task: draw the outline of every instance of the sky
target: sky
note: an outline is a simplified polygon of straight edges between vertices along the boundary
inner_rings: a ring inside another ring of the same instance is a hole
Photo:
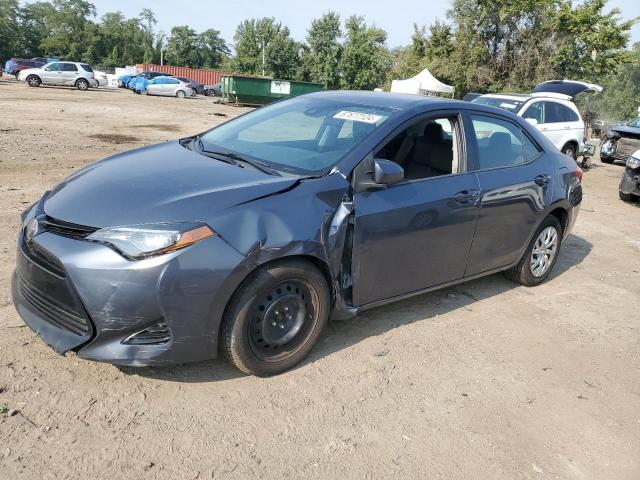
[[[413,23],[430,24],[437,18],[444,19],[450,6],[450,0],[322,0],[318,1],[292,0],[233,0],[217,1],[195,0],[179,2],[172,0],[92,0],[98,10],[98,17],[109,11],[121,11],[128,17],[135,16],[145,7],[152,9],[155,13],[158,20],[157,28],[168,33],[173,25],[188,25],[197,31],[213,28],[220,31],[224,39],[231,45],[236,26],[246,18],[272,16],[289,27],[294,38],[301,41],[305,39],[307,29],[312,19],[317,18],[327,11],[337,11],[343,20],[353,14],[363,15],[368,24],[373,24],[388,31],[388,47],[406,45],[410,43]],[[625,20],[640,16],[640,0],[609,0],[608,8],[618,7],[622,12],[622,16]],[[640,42],[640,24],[636,24],[632,31],[632,42]]]

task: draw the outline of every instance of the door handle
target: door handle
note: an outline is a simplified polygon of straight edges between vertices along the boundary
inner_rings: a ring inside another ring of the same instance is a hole
[[[479,198],[480,192],[472,189],[467,189],[469,190],[464,190],[455,194],[454,197],[455,201],[462,204],[466,204],[471,202],[475,202]]]
[[[535,177],[534,182],[539,186],[544,186],[548,184],[550,180],[550,176],[545,174],[541,175],[537,175],[539,176]]]

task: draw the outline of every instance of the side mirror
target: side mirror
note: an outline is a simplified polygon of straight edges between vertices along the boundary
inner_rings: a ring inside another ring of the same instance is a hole
[[[382,159],[373,159],[373,176],[375,184],[384,185],[392,185],[401,181],[404,179],[404,169],[399,165],[393,161]]]
[[[538,125],[538,123],[537,119],[533,118],[526,118],[526,121],[532,125],[534,126]]]

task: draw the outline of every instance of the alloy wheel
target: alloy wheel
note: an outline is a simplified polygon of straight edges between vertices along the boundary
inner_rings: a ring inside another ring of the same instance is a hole
[[[550,226],[542,231],[537,238],[534,245],[531,256],[530,265],[531,271],[534,277],[538,278],[544,275],[551,267],[558,249],[558,232],[554,227]]]
[[[249,325],[249,341],[254,354],[265,361],[276,361],[291,354],[302,346],[314,324],[314,319],[317,314],[317,295],[312,286],[305,279],[287,279],[275,286],[254,302],[252,320]]]

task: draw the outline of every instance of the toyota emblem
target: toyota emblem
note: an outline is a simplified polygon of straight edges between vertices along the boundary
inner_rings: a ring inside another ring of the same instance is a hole
[[[37,219],[38,218],[33,218],[28,224],[25,230],[25,238],[27,242],[30,242],[33,238],[38,232],[39,228],[39,223]]]

